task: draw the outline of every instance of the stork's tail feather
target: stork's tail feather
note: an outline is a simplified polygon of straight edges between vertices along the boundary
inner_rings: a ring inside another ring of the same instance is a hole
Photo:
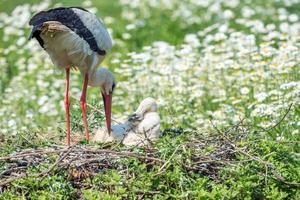
[[[28,39],[29,40],[33,38],[36,38],[41,46],[43,47],[44,46],[44,42],[39,34],[47,32],[51,33],[60,32],[68,31],[71,30],[59,22],[57,21],[48,21],[41,24],[37,25],[34,26]]]
[[[69,31],[69,29],[65,26],[59,22],[57,21],[47,21],[42,24],[34,26],[30,35],[29,38],[30,39],[34,37],[35,37],[34,34],[37,31],[39,31],[43,33],[46,32],[53,32],[51,33],[58,32]]]
[[[41,47],[43,42],[41,39],[39,35],[42,31],[43,27],[50,27],[50,29],[59,30],[63,29],[60,27],[62,26],[58,26],[58,19],[61,18],[65,20],[67,20],[70,16],[71,18],[70,13],[66,12],[64,12],[70,8],[58,7],[60,8],[49,9],[51,10],[46,11],[42,11],[36,14],[30,19],[29,24],[33,26],[33,28],[29,37],[29,39],[33,38],[33,37],[37,38],[37,39],[41,45]],[[47,23],[50,22],[50,25],[44,23]]]
[[[67,31],[71,30],[59,22],[57,21],[46,21],[48,22],[44,22],[41,30],[43,32],[61,32]]]

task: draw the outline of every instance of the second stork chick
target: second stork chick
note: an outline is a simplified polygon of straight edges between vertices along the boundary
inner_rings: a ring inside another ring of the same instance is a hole
[[[121,143],[125,145],[130,145],[141,146],[146,145],[158,138],[161,134],[160,129],[160,119],[159,115],[157,111],[157,105],[156,100],[150,97],[146,97],[140,104],[136,111],[131,115],[129,117],[123,124],[113,125],[111,130],[111,135],[109,135],[107,131],[103,129],[98,130],[93,139],[93,141],[103,143],[115,141]]]

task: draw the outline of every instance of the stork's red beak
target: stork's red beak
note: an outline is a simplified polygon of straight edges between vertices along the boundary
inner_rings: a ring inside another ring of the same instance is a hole
[[[109,135],[111,132],[111,112],[112,98],[112,94],[107,95],[107,94],[102,93],[103,100],[104,104],[105,112],[106,122],[107,128]]]

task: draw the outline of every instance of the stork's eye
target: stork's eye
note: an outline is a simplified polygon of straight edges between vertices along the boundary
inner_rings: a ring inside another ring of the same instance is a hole
[[[116,86],[116,84],[117,83],[113,82],[112,87],[112,92],[111,90],[112,94]]]

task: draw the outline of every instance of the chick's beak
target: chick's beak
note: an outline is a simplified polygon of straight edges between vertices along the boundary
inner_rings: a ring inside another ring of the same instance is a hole
[[[107,94],[102,93],[103,100],[104,104],[105,113],[106,121],[107,129],[110,136],[111,133],[111,111],[112,99],[112,95],[111,93],[107,95]]]

